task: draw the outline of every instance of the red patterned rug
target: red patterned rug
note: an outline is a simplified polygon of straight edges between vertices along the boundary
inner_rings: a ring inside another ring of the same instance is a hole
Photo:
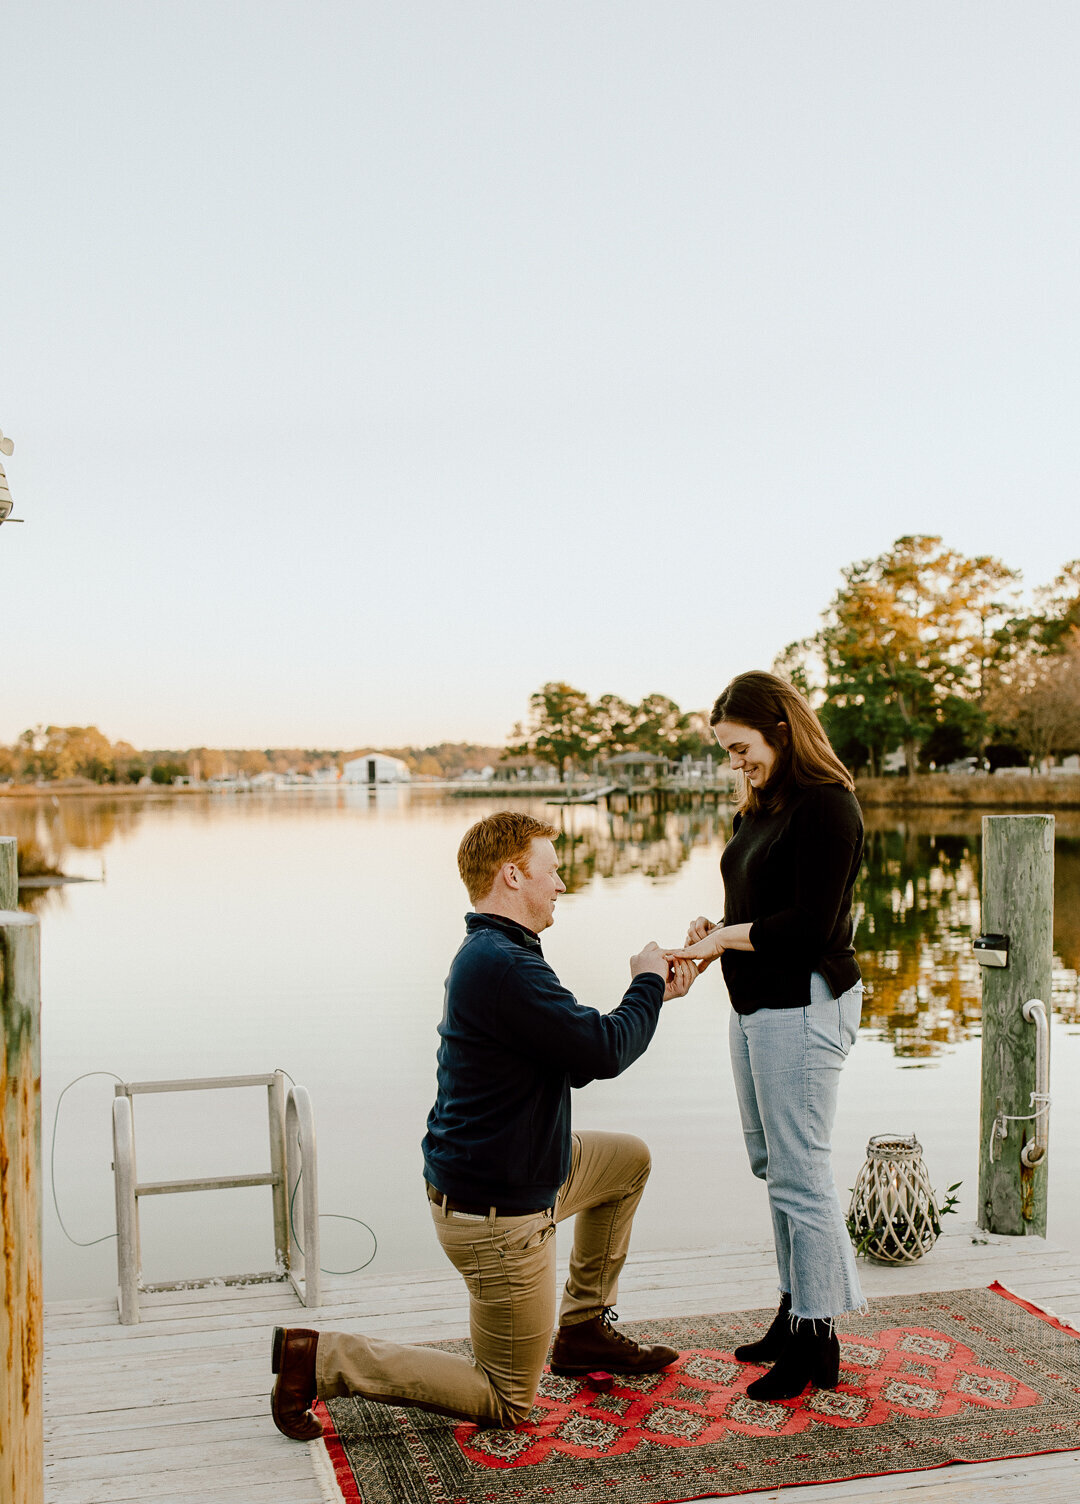
[[[617,1378],[609,1393],[545,1372],[531,1418],[513,1431],[483,1429],[419,1411],[372,1404],[360,1398],[336,1399],[318,1409],[328,1428],[319,1468],[344,1504],[502,1504],[520,1500],[583,1504],[652,1504],[938,1467],[951,1462],[995,1460],[1080,1447],[1080,1344],[1076,1333],[997,1286],[872,1301],[868,1315],[845,1319],[841,1336],[841,1383],[835,1391],[814,1390],[783,1404],[756,1404],[745,1395],[746,1384],[765,1370],[733,1361],[732,1349],[765,1330],[772,1310],[626,1325],[633,1336],[679,1348],[681,1359],[662,1375]],[[444,1343],[443,1348],[468,1352],[468,1343]]]

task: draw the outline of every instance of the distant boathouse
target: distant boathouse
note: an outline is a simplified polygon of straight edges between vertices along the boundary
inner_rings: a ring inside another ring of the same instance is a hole
[[[393,784],[411,781],[411,771],[403,760],[381,753],[370,752],[345,762],[342,771],[342,781],[351,784]]]

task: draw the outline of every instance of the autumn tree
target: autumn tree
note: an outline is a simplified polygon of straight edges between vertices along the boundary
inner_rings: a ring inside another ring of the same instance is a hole
[[[226,776],[230,771],[230,764],[228,755],[223,749],[209,748],[201,746],[190,750],[187,756],[187,764],[183,770],[186,774],[189,766],[194,771],[197,764],[199,779],[204,780]]]
[[[1052,757],[1080,750],[1080,628],[1072,628],[1068,635],[1058,639],[1058,650],[1051,652],[1028,652],[1013,668],[1007,680],[1003,678],[989,694],[989,707],[997,724],[1010,734],[1027,755],[1031,766],[1038,768]]]
[[[29,729],[20,736],[17,746],[24,776],[52,780],[84,778],[99,782],[109,781],[113,776],[113,746],[97,727],[61,726],[49,725]]]
[[[1051,584],[1036,592],[1034,612],[1030,618],[1031,636],[1039,647],[1049,652],[1062,651],[1073,641],[1075,632],[1080,631],[1080,558],[1067,564]]]
[[[955,576],[961,627],[960,644],[968,664],[967,678],[972,699],[981,707],[994,681],[995,672],[1015,653],[1015,636],[1011,624],[1016,620],[1019,573],[992,556],[981,555],[973,558],[958,558]]]
[[[992,629],[1005,620],[1007,608],[998,598],[1016,576],[989,556],[971,560],[945,547],[938,536],[914,535],[899,538],[883,555],[853,564],[843,571],[844,583],[827,612],[824,626],[813,641],[823,661],[825,701],[835,721],[844,721],[850,733],[861,719],[865,726],[864,745],[877,752],[894,735],[903,747],[909,777],[916,772],[920,747],[940,723],[944,706],[951,696],[964,696],[981,687],[982,665],[989,654]]]
[[[147,772],[146,764],[140,753],[128,742],[121,740],[113,744],[111,749],[112,763],[112,780],[118,783],[137,783]]]
[[[262,749],[245,749],[233,752],[229,754],[237,771],[246,776],[251,777],[270,769],[270,760]]]

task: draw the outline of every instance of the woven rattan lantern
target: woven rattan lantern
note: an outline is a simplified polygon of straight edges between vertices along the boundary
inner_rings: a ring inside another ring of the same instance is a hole
[[[871,1137],[867,1147],[867,1158],[858,1175],[852,1195],[847,1224],[857,1252],[884,1263],[898,1264],[915,1262],[933,1246],[941,1230],[940,1211],[922,1157],[922,1149],[914,1135],[889,1135]]]

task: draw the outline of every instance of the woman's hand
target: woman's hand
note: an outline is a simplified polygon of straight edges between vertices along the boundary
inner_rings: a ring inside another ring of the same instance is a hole
[[[722,947],[710,947],[701,950],[702,942],[720,927],[704,916],[698,916],[689,924],[684,949],[679,951],[665,951],[666,957],[685,959],[696,961],[698,973],[702,972],[718,958],[722,951]]]
[[[724,947],[720,938],[721,932],[720,926],[708,928],[702,937],[680,949],[665,950],[664,954],[667,959],[676,963],[681,960],[696,962],[699,974],[722,954]],[[704,920],[695,920],[691,928],[691,933],[702,924],[709,924]]]
[[[699,972],[691,960],[674,960],[669,963],[669,978],[665,987],[664,998],[665,1002],[677,997],[685,996]]]

